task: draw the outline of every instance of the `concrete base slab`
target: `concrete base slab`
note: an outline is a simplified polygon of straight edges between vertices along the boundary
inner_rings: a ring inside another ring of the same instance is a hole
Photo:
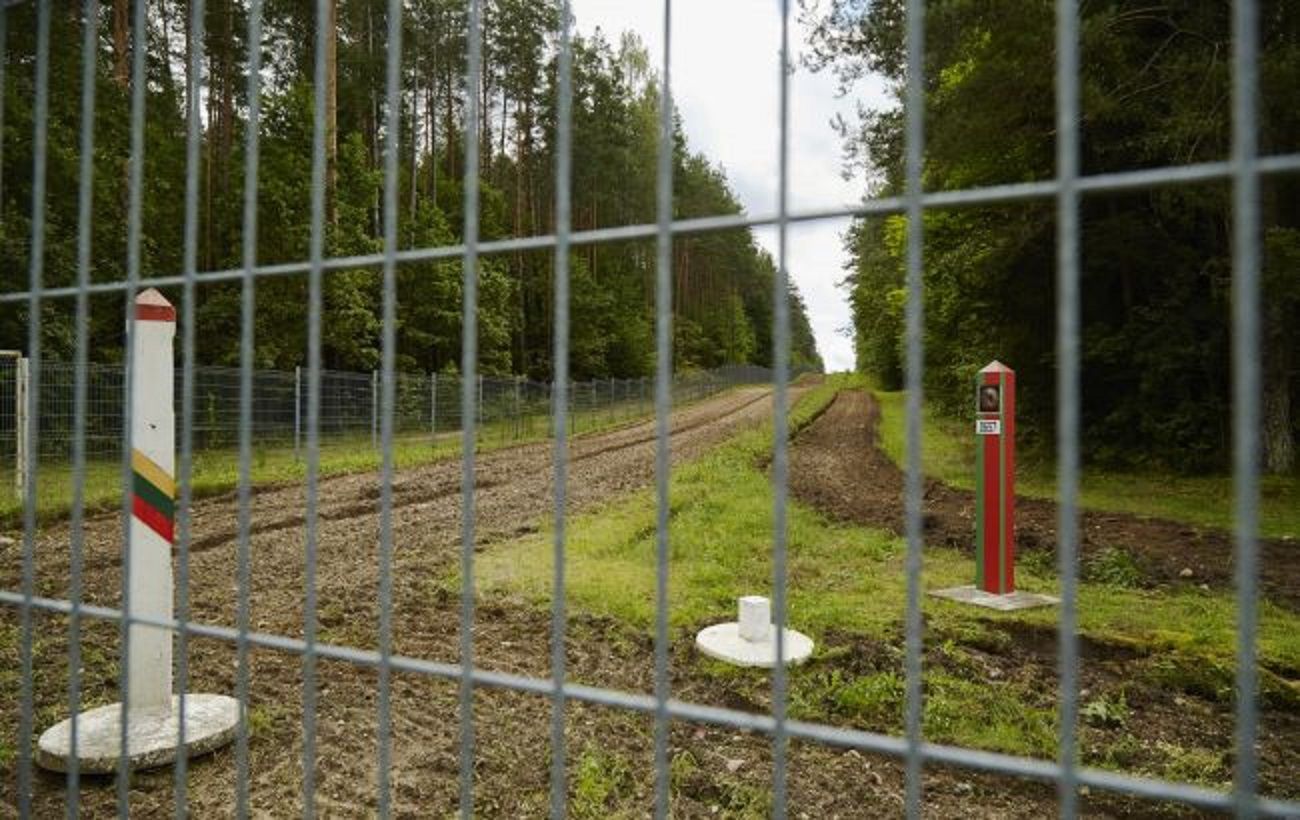
[[[756,641],[748,640],[740,636],[740,623],[728,622],[705,628],[698,633],[695,644],[704,655],[740,666],[750,667],[771,668],[776,665],[776,642],[771,639]],[[811,655],[815,643],[807,636],[792,629],[784,629],[784,658],[787,664],[800,664]]]
[[[73,721],[77,726],[77,756],[79,771],[88,774],[108,774],[116,771],[120,755],[121,703],[116,703],[83,712],[46,730],[39,739],[35,762],[41,767],[58,772],[67,772],[71,750],[71,732]],[[179,723],[179,698],[173,695],[170,709],[140,710],[130,714],[127,722],[128,767],[133,770],[153,768],[174,762],[177,754]],[[241,713],[239,702],[228,696],[212,694],[187,694],[185,701],[185,756],[193,757],[213,751],[231,742],[235,736]]]
[[[1013,611],[1060,604],[1060,599],[1053,596],[1019,591],[1001,595],[986,592],[970,585],[932,591],[928,593],[933,596],[1001,611]]]

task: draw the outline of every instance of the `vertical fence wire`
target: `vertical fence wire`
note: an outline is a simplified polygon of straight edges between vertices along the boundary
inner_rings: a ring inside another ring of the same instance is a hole
[[[1078,655],[1077,624],[1079,420],[1080,386],[1079,222],[1076,183],[1079,159],[1078,26],[1076,0],[1058,0],[1056,7],[1057,235],[1057,289],[1056,312],[1057,382],[1056,389],[1058,505],[1057,529],[1061,606],[1058,628],[1059,720],[1058,759],[1062,770],[1057,789],[1061,816],[1069,819],[1077,816],[1077,741]]]
[[[552,706],[551,731],[550,809],[553,820],[564,818],[566,807],[566,766],[564,681],[566,673],[566,618],[565,553],[568,463],[567,411],[569,368],[569,269],[571,202],[572,70],[570,0],[559,0],[560,40],[557,67],[557,116],[555,230],[557,238],[554,257],[555,276],[553,362],[555,387],[553,392],[554,532],[551,637]]]
[[[204,59],[204,23],[205,3],[201,0],[191,0],[189,21],[191,50],[186,97],[187,130],[186,143],[183,245],[183,286],[180,335],[182,352],[180,449],[177,470],[179,502],[177,513],[177,557],[176,618],[181,627],[177,636],[176,679],[174,689],[178,699],[178,749],[186,748],[186,710],[189,670],[187,625],[190,615],[190,560],[195,396],[195,316],[199,213],[198,205],[201,132],[200,97]],[[174,763],[174,814],[177,820],[187,817],[188,755],[177,754]]]
[[[72,464],[75,475],[84,475],[86,460],[87,375],[90,265],[93,191],[93,151],[96,66],[99,8],[97,0],[86,0],[83,13],[81,121],[78,196],[77,249],[77,271],[78,293],[76,297],[73,412],[74,420]],[[74,481],[69,530],[70,542],[69,599],[72,603],[68,626],[68,714],[75,715],[81,711],[81,615],[79,610],[83,594],[82,571],[83,567],[85,492],[84,481]],[[78,749],[80,739],[78,721],[72,721],[69,728],[69,749],[66,791],[66,813],[70,819],[78,814],[80,781]]]
[[[30,442],[39,438],[39,417],[36,411],[40,384],[41,337],[40,330],[41,298],[38,291],[43,285],[45,204],[48,107],[50,7],[39,3],[37,10],[35,99],[33,113],[33,165],[31,235],[29,286],[32,292],[28,302],[28,355],[31,365],[27,398],[26,431],[19,430],[17,435],[27,435]],[[34,551],[36,538],[37,460],[34,446],[25,450],[27,482],[24,495],[20,659],[21,675],[18,776],[18,809],[23,816],[30,815],[33,777],[30,738],[33,728],[33,599],[35,591]]]
[[[1232,67],[1233,262],[1233,328],[1232,332],[1237,613],[1236,728],[1236,758],[1234,782],[1235,810],[1239,817],[1253,817],[1258,813],[1257,686],[1256,634],[1258,622],[1258,534],[1260,409],[1259,182],[1257,168],[1257,84],[1258,12],[1254,0],[1238,0],[1234,3]]]
[[[326,57],[328,38],[336,36],[326,26],[331,0],[315,0],[315,45],[310,237],[309,242],[310,265],[308,277],[308,376],[305,523],[304,604],[303,702],[302,787],[303,816],[309,820],[315,817],[316,731],[317,689],[316,685],[317,595],[318,524],[319,502],[318,488],[320,453],[321,361],[322,345],[321,322],[326,203],[326,124],[325,119],[327,70]]]
[[[138,1],[134,6],[132,33],[129,178],[128,185],[127,284],[123,309],[125,323],[123,383],[121,472],[122,506],[122,531],[127,534],[123,556],[121,579],[123,617],[120,626],[120,736],[116,783],[118,814],[124,819],[130,814],[129,719],[130,684],[129,673],[132,615],[130,588],[131,569],[134,557],[132,540],[129,536],[132,516],[132,464],[133,432],[131,423],[134,400],[133,368],[138,365],[134,358],[135,301],[141,276],[144,137],[147,78],[146,70],[147,32],[146,4]]]
[[[907,232],[906,265],[907,300],[905,309],[906,455],[905,497],[906,577],[905,639],[905,733],[907,744],[905,767],[905,814],[912,820],[920,817],[922,784],[921,734],[922,718],[922,620],[920,594],[923,537],[922,526],[922,491],[921,430],[922,418],[924,305],[923,300],[923,249],[922,160],[924,144],[924,45],[925,8],[923,0],[908,0],[906,13],[907,73],[905,108],[905,159]]]
[[[259,153],[262,4],[261,0],[249,0],[247,71],[248,120],[246,131],[242,247],[240,361],[238,482],[237,491],[237,627],[238,631],[236,701],[246,705],[250,686],[250,649],[248,639],[251,606],[252,444],[254,416],[253,393],[254,330],[256,306],[256,278],[254,274],[257,253]],[[235,741],[236,773],[236,812],[240,817],[249,814],[249,730],[246,711],[241,709]]]
[[[475,533],[475,467],[476,411],[479,407],[473,387],[478,377],[477,300],[479,205],[479,143],[478,94],[481,66],[481,36],[482,0],[471,0],[468,23],[467,100],[465,108],[465,158],[464,181],[462,349],[461,380],[462,448],[461,566],[462,580],[460,623],[461,676],[459,698],[460,741],[459,758],[459,804],[462,818],[470,820],[473,813],[473,761],[474,739],[473,710],[473,642],[472,627],[474,612],[473,556]]]
[[[774,388],[772,477],[773,487],[773,542],[772,546],[773,600],[772,616],[775,633],[775,664],[772,671],[772,709],[775,728],[773,739],[773,816],[780,820],[787,814],[787,729],[786,722],[788,675],[785,663],[785,633],[787,597],[788,396],[790,332],[787,257],[788,211],[789,40],[789,1],[782,0],[780,7],[778,185],[777,262],[773,285],[773,324]]]
[[[655,407],[656,567],[654,691],[655,701],[654,726],[655,816],[661,820],[669,815],[668,747],[670,727],[667,705],[669,695],[668,648],[669,472],[670,468],[669,435],[672,378],[672,239],[671,235],[674,134],[671,71],[672,0],[664,0],[663,25],[663,69],[656,185],[657,217],[656,252],[656,374]]]
[[[378,733],[378,814],[385,818],[390,814],[391,699],[392,609],[392,526],[393,446],[395,390],[396,260],[397,245],[398,155],[400,134],[401,0],[389,0],[387,8],[386,122],[385,159],[383,188],[384,240],[381,371],[380,428],[382,455],[380,497],[379,580],[379,645],[380,657],[377,706]]]

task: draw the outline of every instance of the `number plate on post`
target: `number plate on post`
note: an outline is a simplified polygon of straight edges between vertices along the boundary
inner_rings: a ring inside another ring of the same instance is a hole
[[[976,431],[977,435],[999,435],[1001,431],[1000,419],[976,419]]]

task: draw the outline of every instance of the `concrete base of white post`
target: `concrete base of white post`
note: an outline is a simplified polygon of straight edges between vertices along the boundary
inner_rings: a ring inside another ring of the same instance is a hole
[[[127,723],[127,767],[131,770],[155,768],[172,763],[180,753],[192,758],[207,753],[232,742],[241,718],[239,702],[228,696],[212,694],[187,694],[185,700],[184,728],[184,751],[180,751],[180,698],[172,696],[170,709],[143,709],[129,712]],[[72,756],[71,739],[72,723],[76,721],[77,737],[76,759],[79,772],[90,774],[109,774],[117,770],[121,756],[121,702],[85,711],[44,731],[38,742],[36,761],[43,768],[63,773],[69,769]]]
[[[1004,594],[990,593],[971,585],[931,591],[931,596],[1000,611],[1014,611],[1059,604],[1061,600],[1053,596],[1027,592],[1019,590]]]
[[[699,632],[696,639],[697,648],[707,656],[736,665],[748,667],[773,668],[777,664],[775,632],[771,623],[770,601],[762,596],[746,596],[739,599],[738,621],[719,624],[708,627]],[[815,644],[810,638],[797,631],[787,628],[783,632],[783,655],[786,664],[799,664],[811,656]]]

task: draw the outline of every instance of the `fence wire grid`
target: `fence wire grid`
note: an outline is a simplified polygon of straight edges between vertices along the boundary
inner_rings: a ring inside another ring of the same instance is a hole
[[[125,279],[92,285],[87,272],[92,209],[89,184],[94,129],[82,128],[78,283],[49,289],[43,283],[51,3],[36,1],[35,67],[30,277],[27,290],[0,294],[0,304],[28,306],[30,440],[41,441],[41,303],[52,298],[75,298],[78,305],[71,436],[74,469],[84,467],[94,414],[88,390],[97,370],[87,363],[87,303],[93,292],[124,291],[128,311],[143,286],[179,286],[182,351],[178,523],[178,616],[164,621],[135,616],[124,587],[122,609],[86,605],[75,568],[69,600],[35,596],[36,482],[30,480],[24,501],[22,589],[0,591],[0,601],[21,616],[21,739],[33,735],[33,634],[39,612],[71,614],[69,708],[80,709],[77,626],[85,617],[116,622],[125,649],[130,624],[153,625],[178,633],[178,679],[185,681],[185,642],[192,635],[229,641],[239,648],[238,696],[247,697],[250,647],[298,654],[304,663],[302,808],[315,816],[316,663],[327,658],[378,671],[378,812],[391,811],[389,685],[395,670],[459,681],[459,808],[464,817],[473,815],[473,689],[499,687],[551,699],[551,812],[566,813],[565,703],[569,699],[652,715],[655,727],[655,815],[669,815],[668,725],[672,721],[698,721],[771,735],[773,815],[786,814],[787,747],[791,738],[888,755],[906,763],[906,816],[921,815],[923,765],[933,763],[1056,783],[1061,816],[1076,817],[1081,786],[1242,815],[1300,816],[1300,805],[1258,795],[1256,634],[1257,630],[1260,223],[1259,186],[1262,175],[1300,171],[1300,154],[1258,156],[1257,93],[1258,14],[1255,2],[1236,0],[1233,11],[1231,156],[1223,161],[1086,176],[1079,173],[1079,20],[1077,0],[1056,0],[1057,170],[1050,180],[957,190],[926,191],[922,188],[924,1],[906,2],[905,195],[870,199],[852,207],[797,211],[788,208],[790,1],[781,0],[779,153],[779,200],[775,214],[672,218],[671,0],[663,2],[663,50],[657,220],[653,223],[574,232],[570,218],[572,23],[568,0],[557,0],[562,26],[558,57],[557,180],[555,233],[480,243],[478,230],[479,102],[473,93],[466,99],[463,243],[398,251],[396,228],[398,74],[401,51],[401,0],[388,0],[383,252],[332,259],[324,255],[325,72],[326,0],[316,0],[315,116],[312,145],[310,258],[289,264],[259,265],[255,257],[260,48],[250,47],[243,264],[234,270],[198,271],[196,261],[199,113],[192,103],[188,112],[185,264],[177,273],[144,277],[140,255],[145,49],[132,49],[128,248]],[[787,716],[787,677],[779,660],[772,676],[772,711],[760,714],[673,699],[668,678],[668,416],[672,402],[670,248],[680,234],[774,225],[779,241],[773,327],[775,367],[773,586],[773,616],[779,659],[786,616],[787,395],[790,339],[785,263],[788,226],[799,221],[882,214],[906,214],[910,226],[906,254],[906,717],[903,737],[793,720]],[[1079,422],[1079,198],[1082,194],[1207,181],[1230,180],[1233,192],[1233,383],[1237,632],[1235,775],[1231,792],[1080,767],[1076,758],[1079,664],[1077,617]],[[1059,752],[1052,761],[926,742],[921,733],[921,597],[922,215],[927,209],[1051,199],[1058,209],[1057,304],[1060,624]],[[400,428],[401,391],[394,370],[395,269],[405,261],[460,258],[464,265],[462,378],[478,380],[476,267],[480,255],[548,248],[555,253],[555,387],[550,396],[554,441],[554,579],[551,676],[535,677],[483,669],[474,665],[475,442],[480,410],[478,391],[459,391],[463,501],[459,664],[393,655],[391,634],[393,438]],[[637,238],[656,240],[656,494],[658,505],[654,689],[650,695],[572,684],[565,679],[565,541],[568,416],[569,250],[576,246]],[[319,450],[331,377],[320,368],[322,280],[331,270],[378,267],[383,278],[383,343],[377,433],[384,456],[380,482],[380,636],[378,652],[320,641],[315,615]],[[248,618],[250,490],[248,461],[258,415],[251,352],[254,285],[258,278],[305,273],[309,282],[305,415],[307,473],[305,626],[303,639],[253,631]],[[240,604],[237,628],[201,623],[188,618],[189,479],[193,449],[204,431],[193,337],[193,296],[197,286],[226,279],[243,282],[241,364],[229,377],[238,382]],[[475,89],[482,69],[482,0],[470,0],[467,81]],[[236,741],[237,813],[250,811],[246,720]],[[85,27],[82,122],[93,122],[95,36]],[[29,743],[18,744],[18,813],[31,815],[32,759]],[[202,0],[191,5],[192,77],[202,76]],[[185,813],[185,759],[175,762],[177,816]],[[118,767],[118,813],[129,813],[129,772]],[[259,43],[262,3],[249,1],[249,43]],[[80,498],[72,511],[73,568],[79,567]],[[145,39],[145,3],[134,3],[134,42]],[[78,775],[68,774],[68,810],[78,810]],[[35,447],[26,452],[27,472],[34,477],[40,461]],[[86,19],[99,19],[97,0],[86,0]],[[122,452],[130,453],[129,425],[122,427]],[[129,498],[129,465],[123,464],[123,489]],[[123,414],[132,406],[128,379]],[[0,3],[0,22],[14,1]]]
[[[522,378],[481,375],[468,389],[476,391],[476,432],[481,440],[504,442],[550,434],[554,384]],[[404,441],[445,438],[461,431],[461,393],[466,381],[455,374],[395,372],[392,432]],[[379,447],[381,373],[321,370],[317,432],[328,440]],[[259,447],[282,446],[300,454],[304,443],[307,396],[303,368],[253,371],[251,431]],[[197,366],[190,370],[194,413],[190,431],[194,453],[228,451],[236,446],[241,427],[239,367]],[[48,465],[71,463],[79,421],[75,410],[79,373],[74,363],[43,360],[33,401],[41,420],[39,440],[31,442],[35,456]],[[597,379],[570,383],[566,389],[568,429],[571,435],[652,414],[654,381],[645,377]],[[121,456],[125,373],[122,365],[87,363],[81,373],[86,391],[81,445],[88,460],[110,460]],[[16,467],[20,452],[18,405],[31,378],[25,358],[0,359],[0,478]],[[694,402],[735,386],[771,382],[771,369],[749,365],[731,365],[713,370],[676,373],[671,384],[674,405]],[[178,394],[174,417],[181,419],[183,408]],[[186,372],[177,370],[174,383],[181,384]]]

